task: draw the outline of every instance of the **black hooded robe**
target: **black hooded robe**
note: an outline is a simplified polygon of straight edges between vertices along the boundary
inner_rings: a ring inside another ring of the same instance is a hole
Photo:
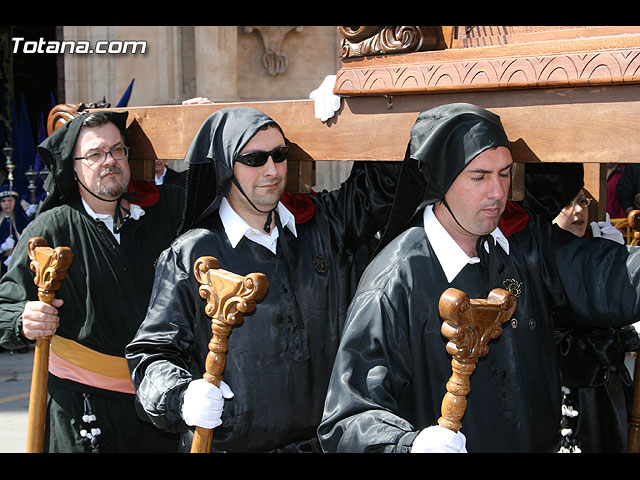
[[[620,325],[634,322],[640,313],[639,251],[629,253],[623,245],[594,239],[578,239],[534,217],[525,229],[509,237],[510,255],[496,249],[504,268],[499,280],[521,287],[514,321],[503,326],[501,338],[490,342],[488,355],[480,359],[470,381],[467,409],[462,422],[468,452],[551,452],[558,448],[561,411],[561,382],[551,320],[554,292],[563,292],[580,318],[593,324]],[[473,298],[486,298],[485,275],[478,264],[468,266],[449,284],[421,226],[405,231],[373,260],[365,272],[351,305],[328,392],[324,416],[319,432],[322,447],[328,452],[409,451],[414,438],[421,429],[436,424],[446,384],[451,375],[451,357],[445,350],[447,339],[442,335],[438,304],[441,293],[450,287],[458,288]]]
[[[638,350],[640,340],[634,326],[597,328],[592,325],[585,327],[583,322],[573,320],[574,314],[568,307],[552,312],[562,378],[564,402],[572,411],[563,416],[562,425],[566,433],[561,446],[572,452],[577,445],[582,453],[622,453],[627,451],[629,426],[633,396],[633,381],[625,364],[625,352]],[[583,188],[584,169],[581,163],[535,163],[526,165],[525,186],[525,198],[522,204],[525,209],[551,222],[559,215],[562,210]]]
[[[241,275],[256,272],[265,273],[270,283],[265,299],[258,301],[255,311],[245,315],[242,323],[234,326],[229,336],[224,379],[234,393],[234,398],[225,401],[221,425],[214,429],[212,450],[232,452],[319,452],[316,430],[320,420],[328,381],[348,306],[356,286],[358,266],[354,259],[356,251],[373,237],[384,225],[391,207],[399,164],[395,162],[356,162],[350,176],[338,190],[305,196],[313,205],[314,215],[296,226],[297,238],[286,228],[280,228],[276,254],[244,237],[234,249],[228,240],[217,211],[220,196],[226,193],[222,157],[232,160],[261,126],[273,121],[260,112],[234,109],[216,114],[205,124],[202,143],[196,137],[191,150],[201,150],[205,159],[209,150],[217,150],[207,158],[217,158],[218,192],[197,226],[180,236],[162,256],[158,263],[155,282],[147,316],[135,338],[126,349],[140,401],[146,413],[160,429],[183,432],[184,450],[189,451],[193,431],[187,427],[180,414],[181,400],[190,380],[202,378],[211,334],[211,318],[204,313],[205,301],[198,295],[198,284],[193,274],[194,261],[204,254],[218,258],[220,268]],[[192,165],[187,190],[188,198],[193,198],[188,186],[193,186]],[[246,114],[248,118],[232,123],[234,115]],[[231,152],[220,152],[229,144]],[[210,135],[209,123],[214,126]]]
[[[555,307],[567,301],[581,320],[597,325],[620,325],[634,323],[640,313],[640,250],[597,239],[580,239],[535,216],[509,239],[509,254],[496,245],[493,265],[503,265],[493,285],[489,268],[479,263],[467,265],[449,284],[426,234],[422,219],[424,206],[440,200],[461,170],[483,150],[498,145],[509,146],[497,116],[471,105],[453,104],[421,113],[414,127],[403,171],[406,179],[416,182],[416,168],[423,172],[425,183],[419,191],[425,192],[424,201],[408,223],[402,218],[390,220],[389,241],[366,269],[352,301],[330,381],[323,418],[317,434],[325,452],[409,452],[419,430],[437,424],[447,382],[452,374],[451,357],[444,349],[448,340],[442,335],[438,304],[441,294],[450,286],[461,290],[471,298],[486,298],[491,288],[507,288],[517,296],[517,309],[510,323],[503,326],[501,337],[490,342],[488,355],[480,359],[471,379],[462,429],[468,452],[549,452],[558,450],[561,411],[561,382],[550,314]],[[412,216],[409,195],[394,209],[400,217]],[[407,191],[400,178],[399,192]]]

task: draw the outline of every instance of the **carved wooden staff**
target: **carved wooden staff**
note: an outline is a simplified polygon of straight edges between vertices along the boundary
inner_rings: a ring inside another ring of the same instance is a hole
[[[441,416],[438,421],[439,425],[456,432],[462,427],[461,420],[465,412],[467,403],[466,397],[470,390],[470,376],[474,372],[479,358],[488,354],[488,342],[500,336],[502,332],[502,324],[511,318],[515,311],[518,302],[513,294],[503,289],[493,289],[486,299],[471,299],[462,291],[450,287],[443,293],[439,302],[440,315],[444,321],[441,328],[442,334],[450,340],[446,346],[447,352],[452,355],[452,375],[446,385],[447,392],[443,399],[441,407]]]
[[[628,438],[628,453],[640,453],[640,356],[639,352],[635,352],[636,357],[634,365],[633,394],[633,399]],[[630,226],[634,231],[633,236],[636,239],[640,238],[640,210],[631,210],[628,215],[628,222]]]
[[[38,299],[44,303],[51,304],[55,296],[55,292],[60,288],[62,280],[66,277],[66,273],[72,262],[73,256],[71,249],[66,247],[49,248],[44,238],[34,237],[29,240],[27,247],[31,270],[35,273],[34,282],[38,288]],[[46,406],[48,382],[48,367],[49,351],[51,336],[37,338],[35,347],[29,405],[27,439],[27,453],[39,453],[43,451],[46,416]]]
[[[233,326],[242,322],[245,313],[252,312],[256,306],[256,301],[264,297],[268,288],[268,278],[262,273],[250,273],[244,277],[224,270],[219,269],[217,258],[206,256],[197,259],[194,265],[194,275],[200,284],[199,291],[200,296],[206,300],[205,313],[212,318],[212,336],[209,346],[209,352],[206,357],[204,379],[215,386],[219,386],[221,381],[226,362],[226,353],[228,349],[227,340]],[[190,453],[208,453],[211,449],[213,430],[201,427],[196,427]]]
[[[633,239],[640,239],[640,210],[631,210],[629,213],[627,218],[629,225],[633,230]]]

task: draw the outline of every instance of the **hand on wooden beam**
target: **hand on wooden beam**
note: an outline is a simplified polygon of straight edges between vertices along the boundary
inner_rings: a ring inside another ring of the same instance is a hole
[[[209,99],[205,97],[195,97],[190,99],[182,101],[182,105],[193,105],[208,104],[212,104],[216,103],[214,102]]]
[[[336,111],[340,109],[341,103],[341,97],[334,95],[333,91],[337,76],[335,75],[328,75],[323,81],[321,85],[310,93],[309,98],[314,100],[315,112],[315,117],[324,122],[333,117]]]

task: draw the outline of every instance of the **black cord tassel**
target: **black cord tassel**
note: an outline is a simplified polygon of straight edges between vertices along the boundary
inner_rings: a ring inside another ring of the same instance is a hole
[[[273,214],[273,210],[272,210],[268,212],[268,213],[264,227],[264,230],[268,233],[270,233],[272,220]]]
[[[495,239],[490,233],[479,237],[476,244],[476,252],[480,260],[480,264],[484,267],[488,269],[489,278],[488,291],[490,291],[499,286],[500,274],[504,269],[504,266],[497,257]],[[484,247],[484,242],[487,242],[489,250]]]

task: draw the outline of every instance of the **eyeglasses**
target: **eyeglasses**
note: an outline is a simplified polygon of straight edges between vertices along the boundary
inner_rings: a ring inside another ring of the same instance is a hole
[[[592,200],[591,198],[583,197],[582,197],[577,200],[573,200],[568,203],[565,208],[572,210],[575,208],[576,204],[580,206],[582,208],[587,208],[590,204]]]
[[[269,151],[257,151],[244,154],[238,156],[236,161],[252,167],[259,167],[264,165],[270,156],[274,163],[280,163],[287,160],[289,152],[289,146],[281,146]]]
[[[128,157],[129,151],[129,147],[125,146],[118,146],[108,151],[103,151],[101,150],[93,152],[85,156],[79,157],[75,157],[76,160],[87,160],[87,163],[90,165],[100,164],[106,161],[108,155],[110,154],[113,159],[117,161],[122,160]]]

